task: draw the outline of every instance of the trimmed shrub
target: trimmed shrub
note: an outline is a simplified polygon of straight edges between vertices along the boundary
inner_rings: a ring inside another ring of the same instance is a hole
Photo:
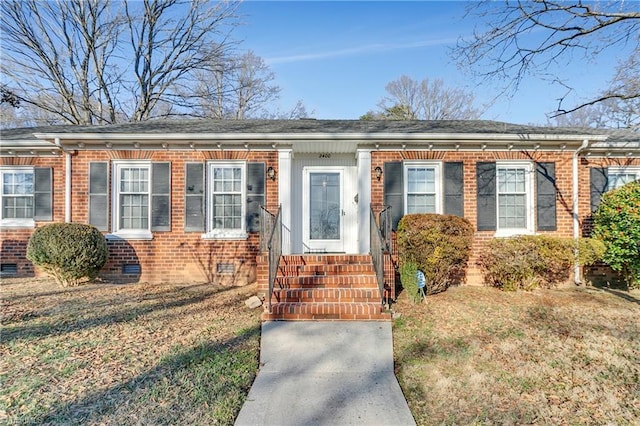
[[[493,239],[480,256],[478,262],[482,269],[485,284],[509,291],[522,290],[531,290],[538,287],[550,288],[569,279],[576,259],[576,249],[578,249],[578,263],[581,265],[594,263],[601,258],[603,247],[599,242],[588,239],[579,240],[577,246],[574,239],[568,238],[561,238],[541,235],[539,236],[519,236],[511,238]]]
[[[435,294],[446,290],[449,286],[459,284],[464,280],[474,233],[473,227],[467,219],[451,215],[425,214],[412,214],[403,216],[398,226],[397,240],[400,265],[412,263],[425,274],[426,282],[425,294]]]
[[[582,238],[578,240],[578,263],[583,266],[592,265],[602,260],[606,251],[606,247],[603,241],[593,238]]]
[[[407,293],[410,301],[414,303],[419,303],[423,297],[419,293],[418,282],[416,273],[418,268],[415,263],[410,261],[408,262],[404,262],[400,265],[399,269],[402,285],[404,289]]]
[[[37,228],[32,235],[27,246],[27,258],[54,278],[58,284],[64,287],[77,285],[95,278],[100,270],[106,263],[108,256],[108,250],[105,238],[98,229],[90,225],[74,223],[53,223]]]
[[[608,192],[603,195],[599,207],[593,215],[593,236],[603,241],[606,248],[603,260],[615,271],[621,273],[626,282],[629,289],[640,288],[640,181],[636,181],[627,184],[617,189]]]

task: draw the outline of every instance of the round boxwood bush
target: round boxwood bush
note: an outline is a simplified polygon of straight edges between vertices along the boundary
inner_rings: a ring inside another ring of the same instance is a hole
[[[613,270],[621,273],[629,288],[640,288],[640,181],[636,181],[627,184],[617,189],[608,192],[603,195],[599,206],[593,215],[593,236],[600,239],[604,242],[606,249],[603,259]]]
[[[473,225],[466,219],[452,215],[426,214],[410,214],[405,216],[399,221],[397,239],[401,270],[403,264],[411,263],[424,273],[426,281],[425,294],[433,294],[445,291],[449,286],[459,284],[464,280],[474,234]],[[421,299],[416,296],[416,301]]]
[[[105,238],[98,229],[90,225],[74,223],[52,223],[38,228],[33,232],[27,247],[27,258],[54,278],[57,283],[65,287],[78,285],[84,282],[94,279],[105,264],[108,257],[108,250]]]

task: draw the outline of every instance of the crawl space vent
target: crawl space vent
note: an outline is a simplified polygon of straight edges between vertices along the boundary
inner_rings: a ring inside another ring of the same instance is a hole
[[[217,266],[217,273],[222,274],[233,274],[235,271],[234,265],[231,263],[218,263]]]
[[[122,270],[123,274],[140,274],[141,270],[140,264],[124,264]]]
[[[13,264],[6,263],[4,263],[0,265],[0,274],[4,276],[18,275],[17,274],[18,270],[17,268],[17,264],[11,263]]]

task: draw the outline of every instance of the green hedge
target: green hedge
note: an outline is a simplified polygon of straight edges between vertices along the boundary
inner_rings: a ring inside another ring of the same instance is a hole
[[[481,254],[478,262],[481,267],[485,284],[506,290],[531,290],[538,287],[550,288],[569,279],[576,260],[576,248],[580,256],[577,259],[580,264],[590,264],[600,259],[603,251],[603,245],[598,242],[587,239],[581,240],[577,245],[574,239],[539,235],[541,236],[519,236],[511,238],[497,238],[492,240]]]
[[[63,286],[73,286],[95,278],[108,259],[108,250],[105,238],[94,226],[75,223],[55,223],[45,225],[36,229],[30,238],[27,248],[27,258],[37,266],[55,278],[57,283]]]
[[[474,233],[473,227],[469,221],[461,217],[450,215],[426,214],[410,214],[403,217],[399,222],[397,237],[399,258],[402,278],[403,265],[411,263],[425,274],[426,282],[425,294],[435,294],[446,290],[449,286],[459,284],[464,280]]]
[[[598,208],[593,216],[594,225],[593,236],[603,241],[606,247],[606,251],[603,259],[613,270],[621,273],[629,288],[640,288],[640,181],[636,181],[627,184],[617,189],[605,193]]]

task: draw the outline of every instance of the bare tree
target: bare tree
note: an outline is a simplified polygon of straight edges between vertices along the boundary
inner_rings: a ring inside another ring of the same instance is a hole
[[[235,15],[237,3],[200,0],[145,0],[138,2],[123,0],[71,0],[46,2],[35,0],[8,0],[0,2],[3,59],[1,64],[2,86],[14,94],[26,111],[39,110],[38,116],[52,117],[59,123],[78,124],[111,123],[127,120],[138,121],[178,113],[180,96],[176,92],[191,85],[194,72],[211,63],[230,47],[229,34],[236,24]]]
[[[602,128],[625,128],[640,131],[640,97],[630,96],[624,99],[609,95],[613,93],[620,93],[625,94],[640,93],[640,50],[636,50],[633,54],[618,63],[615,74],[607,89],[601,93],[598,101],[589,103],[562,114],[552,113],[548,124],[566,127],[575,127],[580,126]]]
[[[446,87],[442,80],[438,79],[431,81],[427,79],[418,82],[407,76],[401,76],[400,78],[389,83],[385,87],[387,94],[378,104],[378,111],[368,111],[361,119],[425,120],[478,119],[482,113],[480,109],[474,105],[474,95],[462,89]]]
[[[22,105],[36,107],[55,117],[61,122],[75,124],[89,124],[115,121],[116,109],[111,78],[119,77],[112,66],[112,58],[120,32],[118,17],[111,17],[112,8],[109,0],[70,0],[62,2],[42,2],[34,0],[12,1],[1,1],[0,27],[2,32],[2,47],[5,53],[1,67],[3,83],[17,98]]]
[[[282,118],[299,118],[308,115],[305,108],[300,100],[290,111],[273,110],[274,104],[280,97],[281,89],[275,82],[275,75],[263,59],[250,50],[242,55],[228,57],[211,63],[208,69],[197,71],[195,82],[189,90],[183,93],[184,105],[189,104],[189,99],[193,99],[193,111],[194,116],[221,119],[234,119],[257,118],[269,119]]]
[[[507,1],[501,3],[485,1],[472,6],[471,14],[481,18],[480,28],[476,28],[471,39],[461,39],[453,52],[461,68],[469,70],[484,81],[502,81],[506,92],[513,93],[527,76],[533,75],[542,76],[571,89],[562,76],[549,74],[549,70],[558,65],[568,64],[575,54],[582,54],[592,58],[607,50],[621,49],[630,44],[637,50],[640,45],[640,12],[634,2],[568,2],[559,0]],[[626,100],[640,98],[640,91],[618,87],[614,84],[610,89],[591,99],[569,108],[562,106],[564,98],[560,100],[556,115],[573,112],[581,108],[611,99]]]
[[[170,103],[173,98],[178,98],[182,95],[171,91],[189,79],[196,70],[201,70],[223,57],[224,50],[228,47],[228,36],[233,27],[237,3],[229,2],[217,2],[213,4],[207,0],[145,0],[141,2],[125,0],[125,11],[133,55],[133,71],[137,79],[131,88],[135,96],[135,106],[131,117],[132,121],[146,120],[152,117],[152,111],[159,101],[164,100]]]

